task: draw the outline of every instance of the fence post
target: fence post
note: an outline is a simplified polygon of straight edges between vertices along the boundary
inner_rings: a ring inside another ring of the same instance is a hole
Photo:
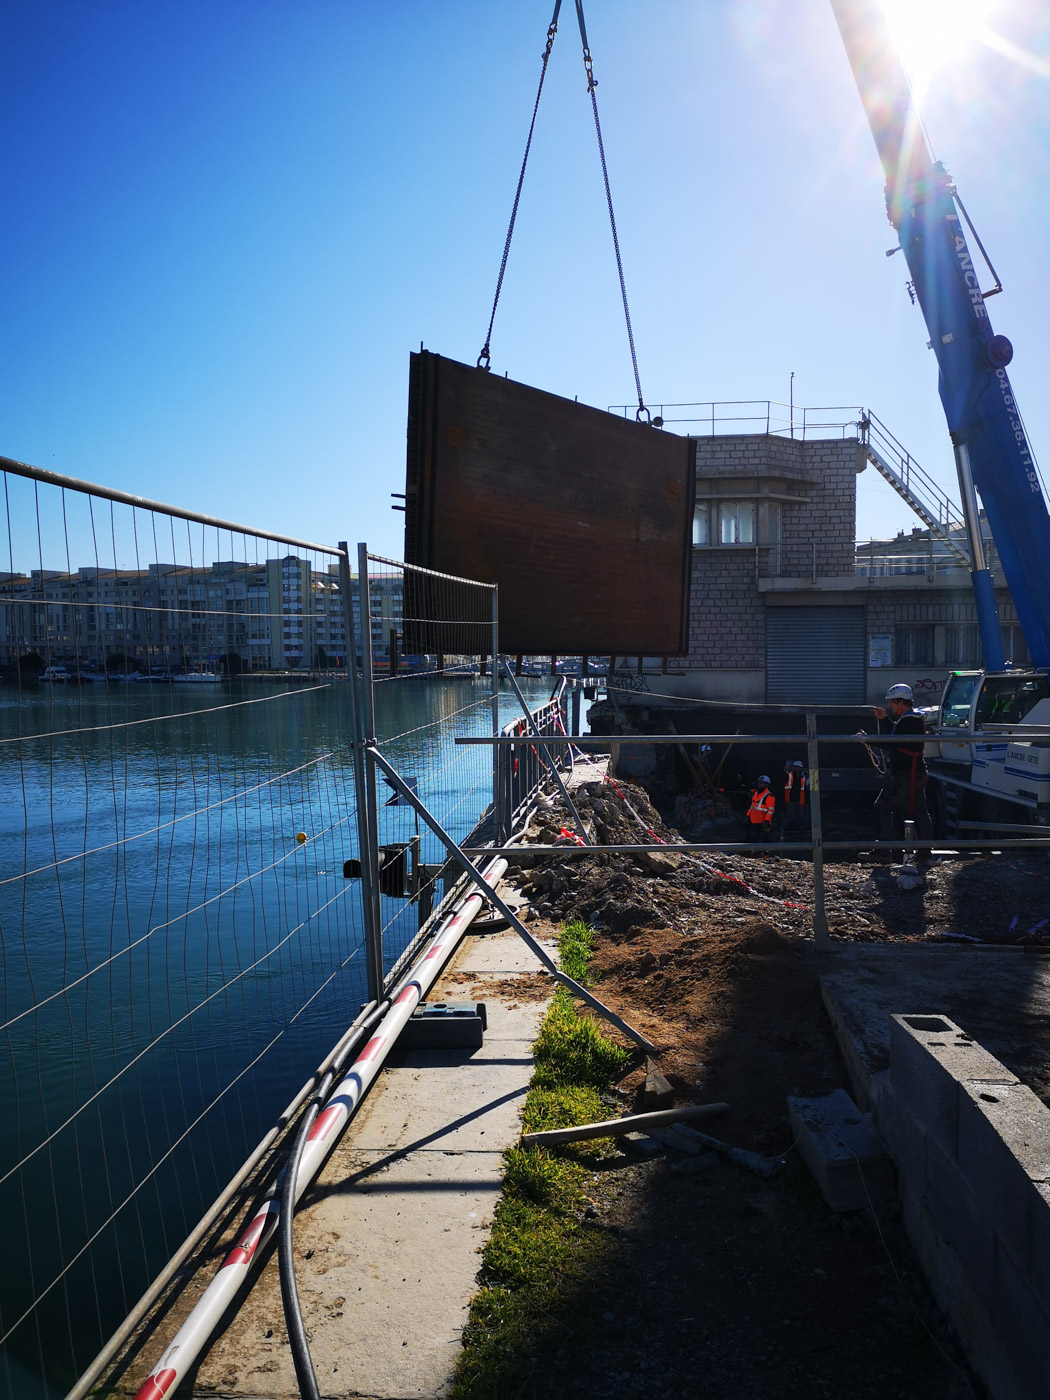
[[[570,730],[573,736],[579,737],[581,730],[581,712],[582,684],[574,679],[572,683],[571,694],[571,713]]]
[[[819,779],[819,755],[816,734],[816,712],[806,711],[807,755],[809,774],[813,850],[812,857],[814,891],[813,928],[815,947],[826,950],[830,945],[826,915],[822,836],[821,803]]]
[[[371,915],[370,926],[372,971],[376,977],[379,990],[374,994],[377,1000],[381,999],[384,979],[382,936],[382,921],[379,890],[379,846],[375,765],[371,747],[376,738],[372,641],[371,595],[367,544],[358,543],[358,582],[360,602],[362,670],[361,674],[362,692],[361,717],[365,732],[364,769],[365,798],[364,813],[367,830],[367,847],[371,865],[367,893],[370,901]]]
[[[493,738],[500,734],[500,664],[498,626],[498,585],[492,585],[490,658],[491,686],[491,713]],[[492,759],[492,788],[493,830],[496,841],[504,841],[504,823],[502,809],[502,785],[500,780],[501,768],[499,746],[494,744]]]
[[[351,753],[354,778],[365,934],[366,971],[369,1000],[378,1002],[382,996],[383,973],[381,951],[381,930],[375,918],[375,903],[373,897],[374,874],[377,870],[367,817],[364,732],[356,666],[356,631],[353,615],[353,587],[347,542],[340,542],[340,585],[343,598],[348,692],[352,731]],[[359,614],[364,625],[365,609],[359,593]]]

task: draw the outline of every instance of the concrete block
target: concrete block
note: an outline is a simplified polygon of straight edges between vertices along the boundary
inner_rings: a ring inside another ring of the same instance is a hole
[[[708,1152],[701,1155],[671,1164],[670,1171],[675,1174],[692,1175],[701,1174],[718,1165],[720,1161],[719,1155],[714,1152]]]
[[[674,1107],[674,1092],[670,1083],[655,1065],[650,1061],[647,1066],[647,1073],[643,1089],[642,1099],[644,1108],[648,1110],[654,1110]]]
[[[958,1082],[964,1080],[1017,1085],[1018,1079],[947,1017],[933,1012],[890,1015],[890,1084],[901,1105],[918,1119],[946,1153],[954,1157],[957,1149],[958,1119]]]
[[[1032,1091],[1020,1084],[991,1084],[987,1082],[960,1084],[958,1132],[958,1164],[1021,1273],[1029,1277],[1033,1268],[1032,1229],[1043,1202],[1036,1185],[1050,1183],[1050,1111]]]
[[[1035,1296],[1043,1308],[1050,1312],[1050,1185],[1040,1182],[1036,1187],[1037,1200],[1034,1204],[1032,1214],[1030,1279]]]
[[[420,1004],[405,1025],[399,1037],[399,1047],[417,1049],[446,1048],[476,1048],[483,1045],[487,1019],[485,1003],[456,1003],[434,1002]]]
[[[927,1140],[925,1205],[944,1241],[951,1247],[978,1294],[990,1309],[991,1301],[990,1286],[994,1274],[997,1236],[992,1220],[982,1199],[975,1195],[955,1160],[944,1153],[935,1141]]]
[[[888,1088],[880,1097],[875,1117],[879,1135],[897,1166],[899,1192],[903,1200],[905,1189],[923,1196],[927,1188],[927,1148],[928,1134],[912,1114],[904,1110],[896,1098]]]
[[[869,1119],[861,1114],[847,1093],[841,1089],[817,1099],[788,1098],[789,1115],[796,1144],[832,1210],[843,1211],[871,1208],[877,1210],[896,1199],[896,1190],[892,1163]]]
[[[994,1303],[991,1313],[991,1321],[999,1341],[1009,1357],[1018,1382],[1018,1394],[1027,1397],[1044,1397],[1050,1394],[1050,1314],[1040,1305],[1028,1283],[1005,1250],[1000,1249],[996,1255]]]

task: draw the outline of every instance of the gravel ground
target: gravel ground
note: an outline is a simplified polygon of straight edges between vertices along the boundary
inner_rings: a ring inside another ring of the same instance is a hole
[[[810,937],[812,878],[808,862],[777,855],[775,849],[752,855],[656,854],[527,857],[517,877],[535,925],[585,918],[599,933],[594,967],[597,994],[657,1045],[656,1061],[681,1102],[726,1100],[731,1113],[705,1127],[735,1145],[785,1159],[784,1170],[768,1181],[725,1161],[696,1176],[670,1170],[683,1156],[668,1148],[649,1158],[627,1145],[591,1159],[591,1198],[581,1225],[604,1232],[610,1245],[603,1268],[555,1318],[518,1395],[622,1397],[669,1393],[740,1400],[797,1395],[951,1400],[985,1393],[929,1295],[895,1215],[832,1214],[793,1148],[785,1101],[788,1094],[816,1095],[850,1085],[818,992],[820,961]],[[904,889],[894,868],[838,863],[827,868],[827,910],[833,940],[1042,942],[1050,931],[1046,858],[1040,854],[940,861],[914,889]],[[605,844],[684,838],[664,822],[637,784],[594,781],[573,795],[594,839]],[[646,1065],[637,1061],[610,1099],[610,1114],[640,1110]],[[563,839],[567,816],[555,802],[534,816],[528,839],[545,843]]]

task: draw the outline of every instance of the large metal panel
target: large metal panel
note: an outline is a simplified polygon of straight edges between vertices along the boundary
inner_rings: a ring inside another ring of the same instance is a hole
[[[406,489],[406,562],[499,585],[500,649],[510,653],[677,655],[686,652],[694,481],[693,453],[690,441],[426,352],[411,356]]]
[[[766,615],[766,698],[768,703],[791,704],[863,704],[865,697],[865,608],[826,606],[822,607],[770,607]]]

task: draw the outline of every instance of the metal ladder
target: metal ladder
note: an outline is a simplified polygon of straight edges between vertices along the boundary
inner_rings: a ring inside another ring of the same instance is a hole
[[[858,438],[868,459],[883,478],[887,480],[928,528],[932,537],[938,539],[967,569],[971,569],[961,510],[911,457],[874,414],[866,409],[858,425]]]

